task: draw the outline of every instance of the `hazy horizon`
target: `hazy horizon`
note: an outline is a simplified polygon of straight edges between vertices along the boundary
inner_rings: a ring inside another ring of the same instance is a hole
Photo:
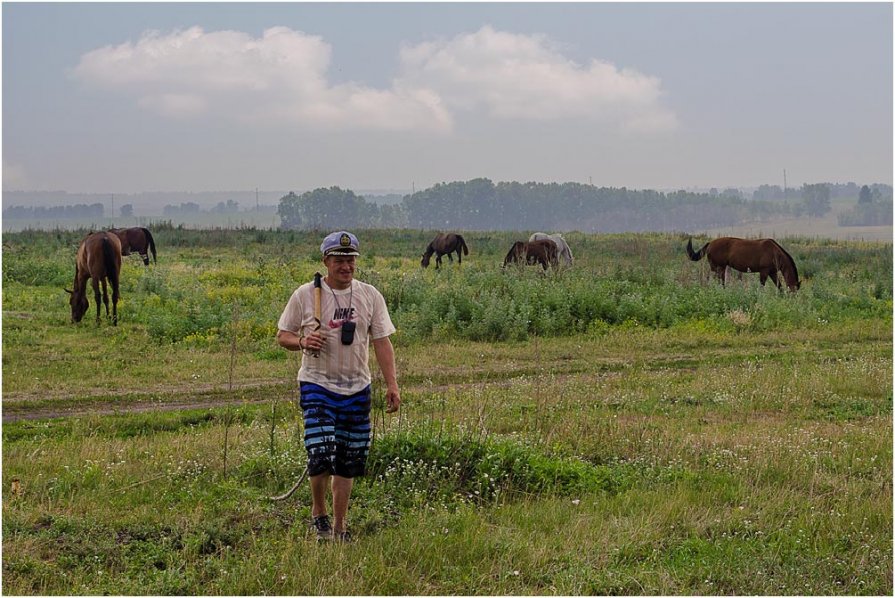
[[[446,182],[485,178],[495,181],[592,183],[597,186],[663,190],[770,186],[793,187],[820,182],[892,185],[892,5],[888,3],[630,3],[438,3],[250,3],[4,3],[3,12],[3,190],[121,194],[310,189],[333,186],[404,193]]]

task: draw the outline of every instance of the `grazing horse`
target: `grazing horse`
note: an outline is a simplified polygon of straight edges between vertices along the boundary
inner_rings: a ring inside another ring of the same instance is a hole
[[[121,256],[128,256],[133,251],[137,252],[141,257],[145,266],[149,266],[149,259],[148,252],[151,251],[153,260],[156,263],[156,250],[153,237],[148,229],[140,227],[134,227],[125,229],[111,229],[110,232],[114,232],[119,238],[121,243]]]
[[[511,262],[522,264],[527,264],[532,265],[537,263],[541,264],[545,271],[551,266],[556,267],[558,264],[558,252],[556,243],[551,240],[537,240],[526,243],[521,241],[516,241],[507,254],[504,261],[504,268]]]
[[[89,307],[86,285],[87,279],[91,279],[96,305],[96,322],[100,323],[100,299],[105,306],[107,317],[109,317],[109,300],[107,288],[107,279],[112,288],[112,323],[117,326],[117,305],[119,298],[119,278],[121,266],[121,244],[118,236],[109,232],[97,232],[89,235],[82,241],[77,251],[73,290],[64,289],[70,294],[71,318],[74,323],[80,322]],[[103,288],[100,295],[100,284]]]
[[[792,257],[773,239],[750,240],[730,237],[722,237],[707,243],[698,251],[694,251],[691,238],[687,241],[687,253],[691,260],[698,261],[705,255],[713,272],[717,275],[723,285],[725,281],[725,274],[728,267],[741,272],[759,272],[761,285],[770,277],[777,287],[783,289],[778,277],[778,272],[782,273],[789,290],[794,292],[801,287],[796,266]]]
[[[458,258],[458,263],[462,263],[462,254],[468,255],[469,251],[464,239],[461,235],[454,233],[439,233],[428,245],[425,252],[422,256],[421,263],[421,267],[428,267],[431,255],[436,253],[436,270],[441,266],[441,259],[443,255],[447,255],[452,264],[453,260],[452,253],[456,251]]]
[[[559,234],[548,234],[540,232],[535,232],[530,236],[529,241],[530,242],[538,240],[551,240],[557,245],[558,254],[563,260],[566,266],[572,266],[574,259],[570,247],[563,237]]]

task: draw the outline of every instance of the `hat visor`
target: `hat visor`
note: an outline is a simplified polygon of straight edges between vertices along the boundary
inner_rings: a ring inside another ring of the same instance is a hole
[[[349,249],[346,250],[337,248],[337,249],[328,250],[324,253],[324,257],[332,256],[336,255],[341,256],[358,256],[360,255],[358,251]]]

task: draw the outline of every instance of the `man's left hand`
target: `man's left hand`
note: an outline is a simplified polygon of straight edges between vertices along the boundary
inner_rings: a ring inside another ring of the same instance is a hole
[[[389,389],[386,393],[386,405],[387,403],[386,412],[389,413],[393,413],[399,410],[400,402],[400,395],[398,389]]]

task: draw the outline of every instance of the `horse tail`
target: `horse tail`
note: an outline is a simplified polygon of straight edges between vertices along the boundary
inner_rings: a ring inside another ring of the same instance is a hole
[[[115,250],[108,238],[104,236],[102,242],[103,259],[106,275],[112,286],[113,290],[117,290],[119,285],[119,270],[115,260]]]
[[[464,239],[461,234],[456,234],[457,238],[464,255],[468,255],[469,251]]]
[[[688,241],[686,249],[689,257],[692,261],[699,261],[705,254],[707,248],[709,244],[708,242],[698,251],[694,251],[692,244],[692,237]]]
[[[142,228],[148,242],[148,246],[151,252],[153,258],[153,262],[157,264],[156,255],[156,250],[154,240],[150,231],[146,228]]]

